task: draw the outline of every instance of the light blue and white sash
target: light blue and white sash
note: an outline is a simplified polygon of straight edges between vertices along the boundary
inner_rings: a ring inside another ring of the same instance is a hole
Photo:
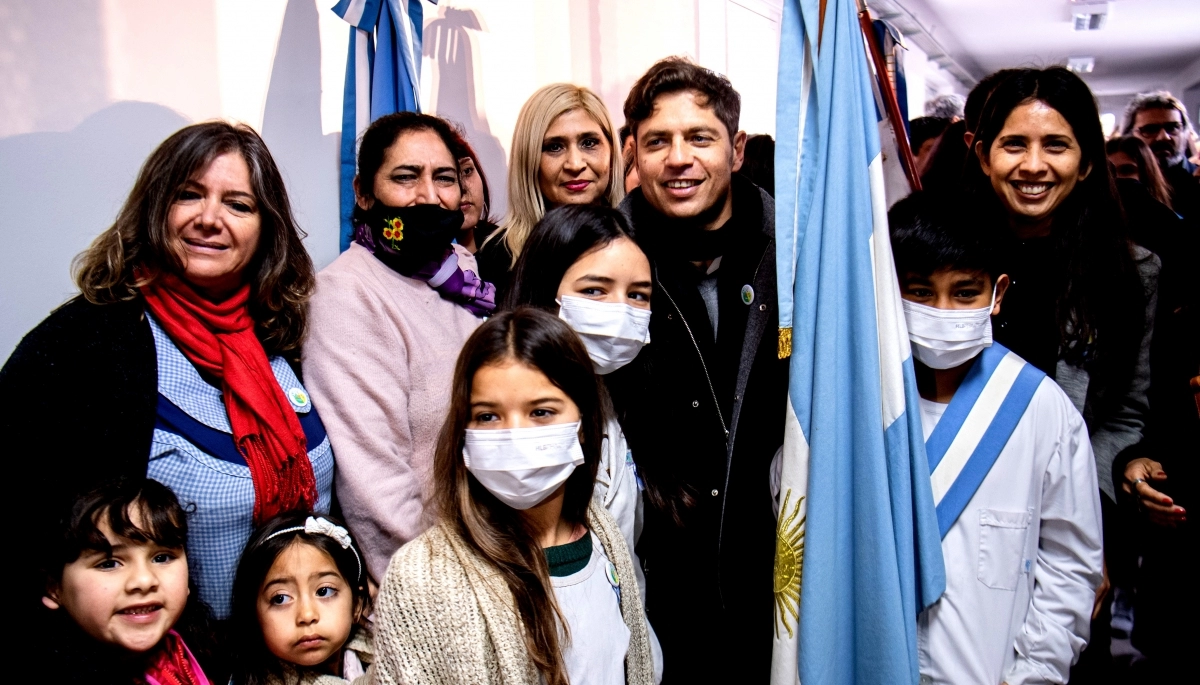
[[[945,536],[980,486],[1002,451],[1045,375],[1041,371],[998,343],[994,343],[980,354],[926,442],[934,502],[941,536]]]

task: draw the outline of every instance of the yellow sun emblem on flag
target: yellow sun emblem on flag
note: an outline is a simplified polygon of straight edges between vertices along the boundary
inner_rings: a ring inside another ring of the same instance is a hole
[[[397,247],[396,243],[400,242],[403,238],[403,231],[404,225],[402,220],[398,217],[385,221],[382,233],[382,237],[392,243],[390,247]]]
[[[786,492],[780,511],[780,516],[777,529],[777,542],[774,572],[775,613],[778,622],[775,629],[776,637],[779,637],[778,623],[782,623],[790,638],[794,636],[792,624],[798,620],[803,561],[806,516],[800,516],[801,505],[805,499],[802,495],[789,512],[788,506],[790,501],[791,489]]]

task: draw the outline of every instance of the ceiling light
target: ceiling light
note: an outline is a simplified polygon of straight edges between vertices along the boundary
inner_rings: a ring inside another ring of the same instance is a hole
[[[1074,31],[1086,31],[1099,30],[1103,28],[1111,11],[1111,0],[1072,0],[1071,9]]]
[[[1095,61],[1094,57],[1074,57],[1068,59],[1067,65],[1067,69],[1078,74],[1090,73],[1094,70]]]

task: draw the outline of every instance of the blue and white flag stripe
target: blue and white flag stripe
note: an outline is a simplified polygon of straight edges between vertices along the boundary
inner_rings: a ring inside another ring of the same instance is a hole
[[[354,233],[349,218],[355,203],[353,187],[358,138],[371,122],[382,116],[399,111],[419,111],[420,67],[422,53],[423,11],[420,0],[341,0],[331,10],[351,26],[343,101],[340,177],[341,250],[347,249]]]
[[[944,537],[964,510],[1000,455],[1037,390],[1045,374],[999,344],[994,344],[982,352],[979,359],[969,372],[926,444],[931,476],[932,491],[937,513],[940,537]]]
[[[788,0],[782,24],[777,118],[777,263],[782,331],[791,330],[790,382],[783,452],[776,585],[776,634],[771,678],[775,684],[834,685],[917,682],[916,617],[944,589],[944,572],[919,413],[911,355],[890,248],[877,115],[865,49],[853,0],[828,0],[819,49],[814,47],[820,0]],[[788,582],[798,582],[798,621],[789,621]],[[798,557],[803,563],[793,574],[791,567]]]
[[[780,50],[778,72],[779,93],[793,93],[799,83],[797,97],[777,97],[776,143],[775,154],[776,186],[780,188],[795,188],[795,192],[777,193],[776,202],[777,287],[781,330],[790,330],[793,319],[793,292],[799,245],[796,228],[806,225],[809,203],[800,203],[798,199],[811,197],[814,175],[801,176],[801,169],[812,166],[817,149],[815,144],[805,145],[805,141],[815,140],[816,112],[816,99],[812,97],[812,89],[815,52],[804,26],[804,17],[789,4],[781,19],[781,35],[795,37],[801,44],[789,50]]]

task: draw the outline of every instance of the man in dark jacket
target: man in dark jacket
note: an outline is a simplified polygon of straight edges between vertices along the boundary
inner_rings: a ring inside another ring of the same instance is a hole
[[[634,86],[623,109],[635,141],[635,162],[642,184],[622,203],[654,264],[656,284],[652,299],[651,342],[630,366],[609,376],[609,386],[646,491],[647,518],[638,549],[646,568],[648,615],[664,649],[664,682],[767,682],[771,657],[775,523],[769,477],[771,460],[782,444],[788,373],[787,360],[779,360],[773,202],[769,195],[739,174],[746,137],[738,128],[740,98],[727,79],[683,59],[671,58],[654,65]]]
[[[1171,189],[1172,206],[1186,221],[1191,230],[1200,230],[1200,180],[1193,175],[1195,169],[1187,159],[1187,147],[1189,135],[1193,130],[1182,103],[1166,90],[1136,95],[1126,109],[1122,129],[1123,135],[1135,135],[1144,141],[1158,159],[1160,168]]]

